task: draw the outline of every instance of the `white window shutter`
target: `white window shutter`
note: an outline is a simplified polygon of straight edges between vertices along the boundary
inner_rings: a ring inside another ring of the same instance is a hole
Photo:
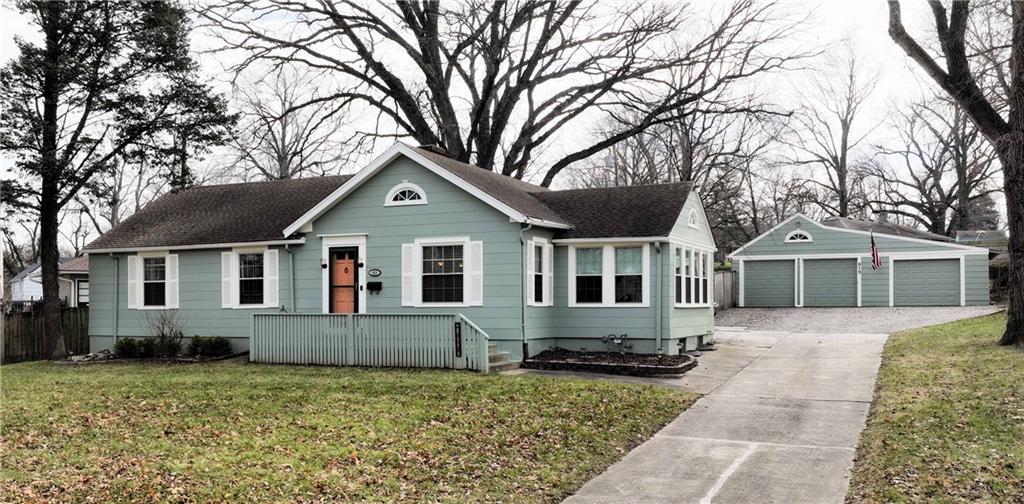
[[[166,256],[166,271],[165,294],[165,304],[166,308],[175,309],[179,308],[179,263],[177,254],[170,254]]]
[[[222,252],[221,261],[222,270],[221,274],[222,280],[222,308],[231,308],[233,304],[232,286],[233,282],[232,267],[232,258],[233,254],[230,252]]]
[[[140,276],[141,266],[141,259],[138,255],[127,256],[127,293],[128,307],[132,309],[140,308],[141,302],[139,295],[141,280]]]
[[[535,255],[536,245],[531,240],[525,243],[527,247],[526,268],[526,297],[528,305],[533,305],[535,302],[535,291],[534,287],[535,277],[536,253]]]
[[[414,244],[402,244],[402,267],[401,271],[402,277],[402,306],[415,306],[417,300],[416,283],[417,274],[415,256],[415,248]]]
[[[268,249],[265,254],[264,259],[264,305],[278,307],[279,305],[279,251],[275,249]]]
[[[483,241],[471,241],[469,244],[469,258],[468,287],[467,304],[473,306],[483,306]]]
[[[546,244],[543,249],[544,255],[543,259],[544,275],[544,284],[543,288],[545,305],[550,306],[554,306],[553,297],[553,282],[554,264],[553,259],[554,245],[550,244]]]

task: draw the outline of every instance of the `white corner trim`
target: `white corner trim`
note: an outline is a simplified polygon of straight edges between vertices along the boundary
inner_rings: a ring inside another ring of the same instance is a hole
[[[387,207],[392,206],[401,206],[424,205],[428,204],[427,196],[425,191],[421,187],[414,183],[408,182],[408,180],[403,180],[401,183],[397,184],[390,189],[387,194],[384,201],[383,206]],[[419,195],[420,199],[416,200],[396,201],[393,200],[397,193],[404,190],[409,190],[413,191]]]
[[[960,300],[960,306],[966,306],[966,274],[965,269],[966,265],[965,256],[961,256],[959,260]]]
[[[283,230],[283,236],[289,236],[317,218],[399,156],[404,156],[415,162],[506,215],[516,222],[529,222],[530,218],[506,204],[481,190],[420,154],[413,148],[403,143],[398,142],[371,162],[329,195]],[[546,221],[533,219],[533,222],[540,224]],[[569,227],[568,225],[559,223],[549,223],[561,226]]]
[[[863,264],[862,257],[858,257],[857,260],[857,307],[862,307],[862,272]]]
[[[889,306],[891,307],[895,306],[894,303],[894,258],[891,256],[889,256],[888,267],[889,265]]]
[[[813,237],[810,233],[806,231],[801,229],[797,229],[787,234],[784,240],[784,243],[813,243]],[[806,237],[806,239],[799,239],[797,235],[802,235]]]
[[[136,252],[140,253],[149,252],[162,252],[184,250],[217,249],[232,249],[239,247],[271,246],[275,245],[298,244],[305,244],[305,238],[295,238],[297,239],[274,240],[268,241],[246,242],[218,243],[190,245],[172,246],[139,247],[94,249],[83,251],[84,255],[93,254],[119,253],[126,252]]]
[[[738,291],[739,291],[738,298],[738,307],[744,307],[745,303],[744,278],[744,259],[737,259],[738,282],[739,286]]]
[[[353,234],[345,236],[321,236],[321,265],[327,264],[327,268],[321,266],[322,274],[322,314],[330,313],[330,307],[329,303],[330,297],[330,249],[342,247],[357,247],[357,264],[362,263],[365,267],[357,268],[358,284],[358,313],[367,313],[366,306],[366,267],[367,261],[366,234]]]

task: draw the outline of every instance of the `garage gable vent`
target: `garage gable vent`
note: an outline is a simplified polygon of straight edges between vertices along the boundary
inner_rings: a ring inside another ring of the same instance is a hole
[[[785,241],[787,243],[801,243],[812,242],[813,240],[810,234],[805,231],[801,230],[796,230],[791,232],[786,236]]]

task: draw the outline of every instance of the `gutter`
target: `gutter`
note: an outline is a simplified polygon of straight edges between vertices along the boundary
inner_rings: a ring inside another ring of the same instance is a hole
[[[290,244],[285,244],[284,248],[289,255],[289,270],[290,278],[289,276],[290,296],[290,305],[293,312],[297,313],[297,309],[295,303],[295,281],[294,258],[294,253],[290,249]]]
[[[528,223],[524,228],[522,226],[519,234],[521,262],[520,270],[521,274],[523,288],[520,294],[521,328],[521,332],[522,350],[523,354],[522,359],[524,362],[528,357],[528,344],[526,334],[526,291],[528,284],[526,258],[526,245],[524,237],[524,233],[532,229],[533,223]]]
[[[657,317],[656,322],[656,348],[659,355],[664,352],[662,343],[663,335],[663,307],[662,276],[661,272],[662,268],[662,248],[660,242],[655,242],[654,247],[657,254],[657,259],[655,267],[655,274],[656,282],[655,293],[656,291],[655,300]]]

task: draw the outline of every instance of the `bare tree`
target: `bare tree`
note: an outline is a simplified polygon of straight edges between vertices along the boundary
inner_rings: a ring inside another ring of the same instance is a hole
[[[833,215],[846,217],[861,211],[865,203],[863,199],[862,177],[856,172],[853,157],[871,129],[863,124],[862,108],[875,88],[877,77],[866,73],[849,47],[844,57],[833,59],[823,76],[813,80],[813,91],[801,94],[801,101],[807,105],[794,116],[794,135],[791,144],[795,151],[791,163],[815,168],[813,175],[807,178],[821,192],[816,202],[825,211]]]
[[[304,175],[324,175],[337,172],[348,163],[355,151],[346,113],[350,99],[335,100],[323,100],[317,86],[318,76],[312,72],[294,69],[290,66],[281,66],[246,86],[236,86],[235,102],[241,113],[241,122],[232,145],[237,157],[232,167],[241,171],[244,179],[256,177],[270,180],[294,178]]]
[[[978,56],[973,58],[977,64],[972,67],[972,57],[966,49],[971,6],[968,2],[953,2],[950,10],[936,0],[930,2],[939,49],[938,59],[905,30],[902,21],[899,0],[889,0],[889,35],[963,110],[994,148],[1004,170],[1003,178],[1009,228],[1009,267],[1007,325],[1000,344],[1024,346],[1024,228],[1024,2],[1010,2],[1010,29],[992,37],[993,46],[981,48],[995,53],[1006,51],[1009,57]],[[980,85],[976,72],[985,70],[988,75],[994,72],[1004,75],[1007,85],[987,94]],[[1004,115],[1000,103],[1006,103]]]
[[[702,22],[689,5],[664,3],[633,4],[523,0],[510,2],[384,2],[292,0],[227,0],[199,11],[227,50],[238,50],[245,57],[234,69],[239,71],[261,61],[279,65],[294,64],[325,70],[351,85],[310,101],[351,101],[370,110],[378,118],[370,135],[409,136],[422,144],[441,144],[453,158],[522,179],[533,157],[582,120],[632,109],[641,118],[611,134],[588,139],[581,148],[565,150],[545,171],[542,184],[546,186],[568,165],[587,158],[673,117],[674,112],[720,89],[787,66],[804,52],[788,53],[773,46],[792,31],[793,24],[782,17],[776,4],[741,0],[718,9],[712,21]]]
[[[869,166],[870,177],[878,183],[878,196],[870,200],[871,204],[892,214],[900,215],[934,233],[952,236],[959,229],[967,229],[972,201],[998,191],[991,181],[999,170],[994,152],[963,112],[945,96],[927,98],[911,104],[903,111],[897,113],[892,125],[897,134],[896,140],[888,145],[877,146],[878,155]]]

